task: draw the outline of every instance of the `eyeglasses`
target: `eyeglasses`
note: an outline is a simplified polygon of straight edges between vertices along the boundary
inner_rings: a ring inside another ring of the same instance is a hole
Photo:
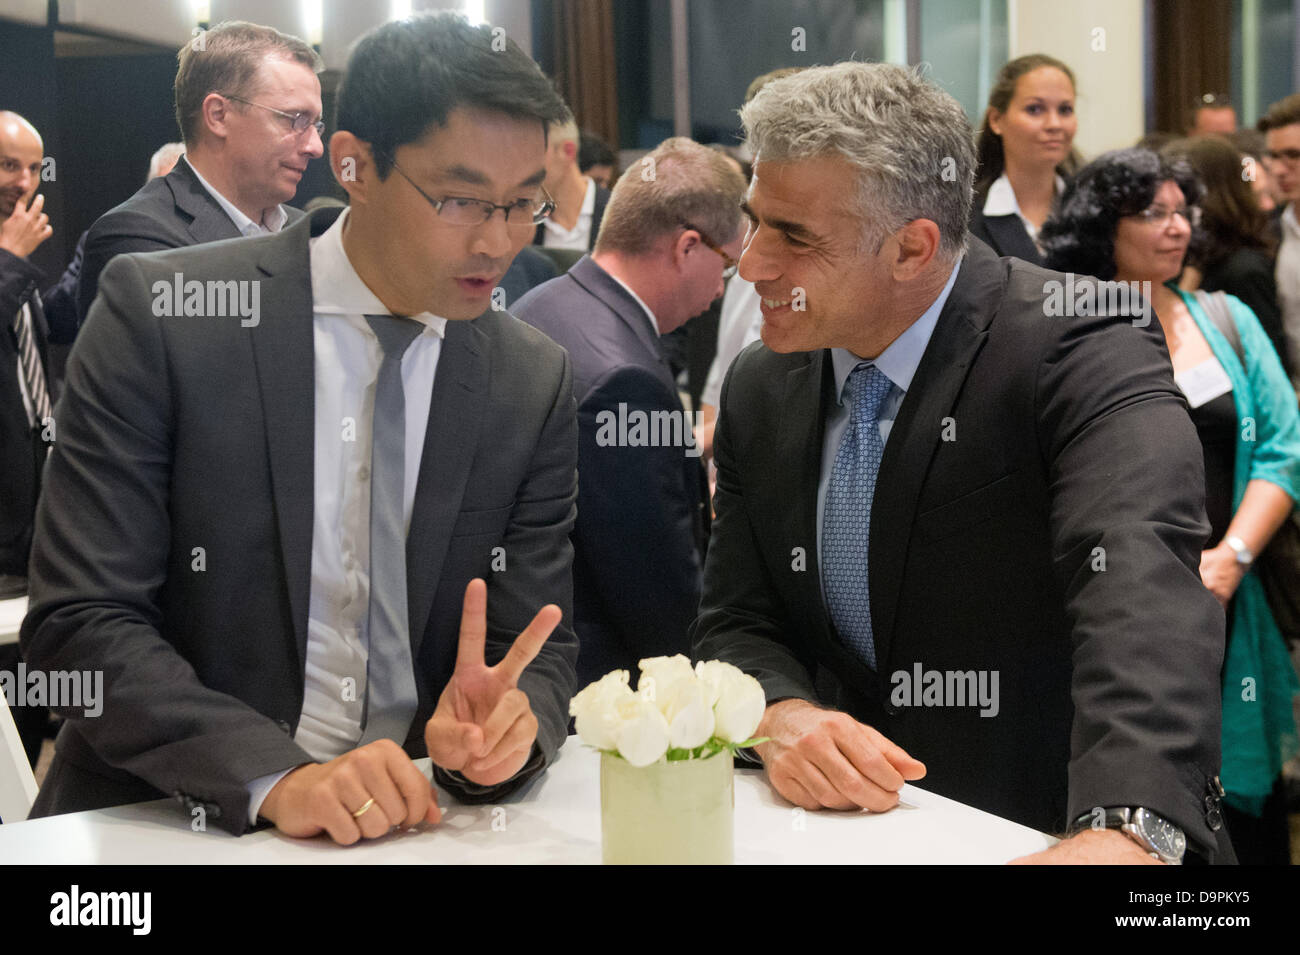
[[[325,123],[319,120],[313,121],[310,114],[301,112],[295,113],[289,113],[281,110],[255,103],[237,96],[222,93],[218,94],[225,98],[269,111],[289,120],[294,133],[300,135],[310,127],[314,127],[319,137],[324,135]]]
[[[724,261],[723,278],[728,279],[736,274],[738,267],[738,262],[730,256],[719,246],[709,239],[705,233],[697,227],[681,220],[680,224],[683,228],[697,232],[701,241],[705,246],[719,255]]]
[[[1294,165],[1300,162],[1300,149],[1293,149],[1273,150],[1266,150],[1263,155],[1267,160],[1284,162],[1288,165]]]
[[[1159,205],[1154,205],[1132,216],[1146,225],[1158,226],[1162,228],[1166,227],[1174,215],[1182,217],[1192,228],[1200,227],[1201,219],[1201,208],[1193,206],[1171,210]]]
[[[394,169],[430,204],[441,218],[451,224],[462,226],[475,226],[487,223],[498,209],[503,209],[507,226],[531,227],[541,223],[554,211],[555,203],[546,190],[540,187],[545,199],[521,199],[509,204],[496,204],[489,201],[465,197],[447,196],[440,200],[434,199],[421,189],[398,165],[395,160],[391,160]],[[512,212],[519,212],[522,217],[511,218]]]

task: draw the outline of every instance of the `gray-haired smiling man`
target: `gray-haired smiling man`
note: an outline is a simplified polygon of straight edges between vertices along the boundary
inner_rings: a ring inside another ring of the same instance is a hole
[[[776,791],[804,808],[889,810],[907,780],[1035,828],[1072,836],[1026,862],[1134,862],[1232,859],[1218,809],[1219,673],[1224,641],[1224,614],[1197,574],[1206,533],[1201,451],[1155,322],[1141,328],[1113,315],[1048,319],[1043,312],[1044,283],[1062,276],[995,254],[966,235],[974,163],[971,130],[958,102],[910,70],[882,64],[844,63],[810,70],[770,83],[740,114],[757,163],[746,205],[751,225],[739,271],[762,296],[763,338],[736,359],[723,390],[716,440],[716,518],[694,638],[695,657],[727,659],[759,678],[769,699],[757,752]]]

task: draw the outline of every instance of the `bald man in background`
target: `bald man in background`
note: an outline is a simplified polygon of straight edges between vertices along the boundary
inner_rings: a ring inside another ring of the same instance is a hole
[[[31,123],[14,112],[0,112],[0,245],[0,317],[6,332],[0,336],[0,574],[25,576],[31,529],[46,441],[41,438],[55,398],[50,392],[46,354],[49,331],[38,289],[44,276],[28,259],[31,253],[53,233],[43,209],[44,196],[34,196],[40,181],[43,152],[43,140]]]
[[[53,435],[51,413],[55,396],[48,381],[47,346],[49,335],[38,287],[43,283],[43,274],[27,258],[53,233],[43,209],[43,196],[36,196],[43,160],[43,141],[35,127],[19,114],[0,110],[0,323],[4,326],[0,336],[0,599],[25,593],[28,558],[42,466]],[[15,707],[13,712],[29,761],[36,764],[46,713],[43,708]],[[0,671],[15,673],[20,658],[17,645],[0,647]]]

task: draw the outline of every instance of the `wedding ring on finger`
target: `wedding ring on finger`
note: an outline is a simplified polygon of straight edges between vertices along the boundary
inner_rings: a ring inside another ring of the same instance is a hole
[[[372,797],[367,800],[365,804],[357,810],[351,813],[354,818],[358,818],[375,805],[375,799]]]

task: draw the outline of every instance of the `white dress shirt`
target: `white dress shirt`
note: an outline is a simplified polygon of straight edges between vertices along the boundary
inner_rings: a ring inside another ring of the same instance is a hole
[[[745,347],[761,338],[762,316],[759,296],[753,283],[735,274],[728,282],[721,305],[716,355],[713,360],[701,398],[701,403],[711,405],[716,409],[719,405],[723,382],[732,362]]]
[[[349,210],[345,210],[325,233],[310,241],[315,379],[314,492],[311,583],[303,706],[294,740],[315,759],[326,762],[356,747],[361,737],[365,695],[369,586],[370,471],[375,390],[383,351],[364,315],[391,314],[355,272],[341,241]],[[401,365],[406,415],[404,518],[409,529],[436,372],[447,319],[426,312],[410,317],[426,326],[405,352]],[[250,782],[249,823],[255,823],[262,801],[285,771]]]
[[[287,221],[288,215],[283,205],[278,205],[268,213],[264,214],[264,223],[255,222],[221,194],[199,173],[197,169],[182,156],[177,162],[185,162],[202,185],[227,214],[243,236],[254,236],[279,232]]]
[[[594,210],[596,194],[596,182],[587,177],[587,188],[578,218],[572,229],[567,229],[549,217],[543,220],[543,247],[569,249],[588,252],[590,244],[590,233]]]

